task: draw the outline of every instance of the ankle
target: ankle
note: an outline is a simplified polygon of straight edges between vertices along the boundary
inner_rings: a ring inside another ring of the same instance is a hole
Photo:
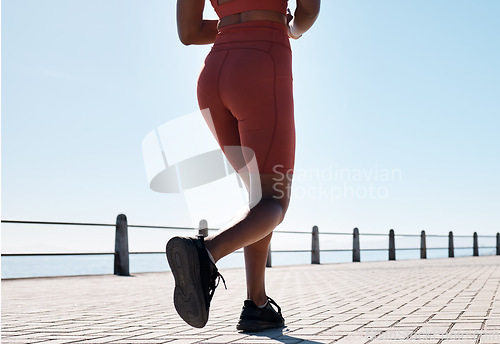
[[[262,309],[266,307],[268,305],[269,301],[267,300],[264,304],[260,305],[257,305],[258,308]]]
[[[255,297],[248,297],[259,307],[264,307],[267,303],[268,301],[267,296],[263,295],[265,296]]]

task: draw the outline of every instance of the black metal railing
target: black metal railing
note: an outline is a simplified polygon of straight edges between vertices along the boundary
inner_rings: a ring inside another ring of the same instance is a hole
[[[267,266],[272,267],[271,257],[273,253],[311,253],[311,264],[320,264],[320,252],[347,252],[352,251],[352,262],[361,262],[361,251],[388,251],[388,260],[396,260],[396,252],[395,237],[420,237],[420,247],[408,247],[400,248],[396,250],[420,250],[420,259],[427,259],[427,250],[443,250],[448,249],[448,257],[454,257],[454,251],[458,249],[473,249],[473,256],[479,256],[479,248],[486,249],[496,249],[496,255],[500,255],[500,233],[493,235],[479,235],[475,231],[472,236],[473,245],[469,247],[454,247],[454,238],[472,238],[467,235],[454,235],[451,230],[448,235],[428,234],[424,231],[419,234],[396,234],[392,228],[388,234],[376,233],[359,233],[358,228],[354,228],[352,232],[319,232],[318,226],[313,226],[312,232],[283,230],[275,230],[274,233],[311,235],[311,250],[273,250],[269,247]],[[164,251],[128,252],[128,228],[145,228],[175,230],[196,230],[199,234],[207,236],[209,230],[218,230],[214,228],[208,228],[207,220],[201,220],[198,228],[189,227],[173,226],[129,225],[125,214],[119,214],[115,224],[98,223],[38,221],[1,220],[2,223],[19,224],[96,226],[115,227],[115,252],[84,252],[62,253],[2,253],[1,256],[62,256],[95,255],[114,255],[114,275],[129,276],[129,254],[164,254]],[[353,236],[352,248],[338,249],[320,249],[319,235],[338,235]],[[389,248],[360,248],[360,236],[377,236],[389,238]],[[448,238],[448,247],[427,247],[426,242],[428,237],[439,238]],[[496,238],[496,246],[478,246],[479,238]]]

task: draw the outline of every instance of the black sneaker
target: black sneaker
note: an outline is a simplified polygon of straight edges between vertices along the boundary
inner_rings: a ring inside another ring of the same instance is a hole
[[[218,285],[220,278],[225,282],[214,263],[210,259],[204,245],[204,239],[201,235],[196,238],[184,237],[174,237],[167,242],[166,249],[166,253],[168,262],[175,280],[174,299],[174,304],[177,312],[182,319],[190,325],[197,328],[201,328],[205,326],[208,320],[210,303],[213,297],[215,289]]]
[[[281,313],[281,308],[277,305],[275,301],[268,297],[268,301],[265,307],[260,308],[251,300],[245,300],[241,315],[236,329],[245,332],[259,332],[267,329],[284,327],[284,319]],[[270,305],[272,304],[277,307],[277,311]]]

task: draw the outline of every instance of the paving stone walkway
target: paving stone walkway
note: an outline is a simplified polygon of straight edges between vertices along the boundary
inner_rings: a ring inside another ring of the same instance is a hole
[[[282,308],[287,327],[280,330],[272,330],[257,334],[238,333],[235,328],[245,295],[244,269],[227,269],[221,271],[227,282],[227,291],[221,283],[215,294],[208,324],[204,329],[192,329],[177,316],[172,303],[173,277],[169,272],[138,274],[133,277],[103,276],[66,277],[11,280],[2,280],[2,343],[111,343],[160,344],[218,343],[251,344],[280,343],[392,344],[404,342],[415,344],[500,344],[500,256],[481,257],[310,265],[287,267],[274,267],[267,270],[268,293]]]

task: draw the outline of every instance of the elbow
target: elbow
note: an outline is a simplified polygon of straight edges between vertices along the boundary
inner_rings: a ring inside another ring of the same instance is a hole
[[[179,38],[182,43],[183,44],[187,46],[187,45],[196,44],[196,43],[199,33],[197,29],[193,27],[184,27],[182,28],[178,28],[178,34]]]
[[[188,32],[179,32],[179,38],[182,44],[186,45],[187,46],[193,44],[192,37]]]

